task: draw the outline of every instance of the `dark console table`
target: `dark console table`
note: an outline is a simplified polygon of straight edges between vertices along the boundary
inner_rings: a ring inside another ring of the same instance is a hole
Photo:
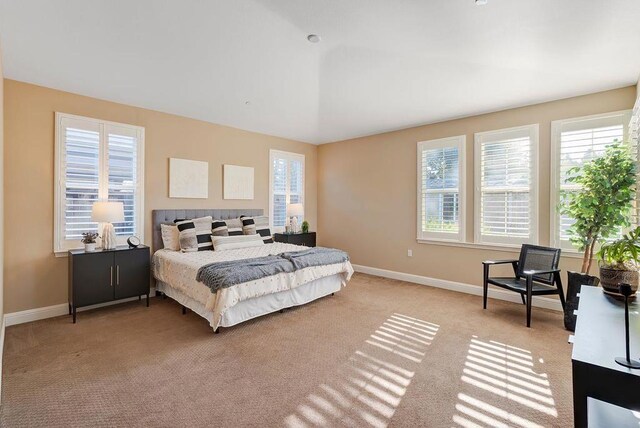
[[[585,428],[593,425],[593,421],[588,421],[588,414],[594,415],[590,398],[615,405],[609,410],[614,411],[617,405],[623,413],[631,410],[640,411],[640,370],[632,370],[619,365],[614,361],[615,357],[625,356],[624,303],[607,295],[598,287],[581,287],[572,358],[574,419],[575,427]],[[640,305],[635,299],[630,305],[630,322],[631,358],[640,359]]]
[[[147,303],[149,307],[150,278],[150,249],[146,246],[140,246],[135,248],[122,247],[112,250],[98,250],[94,252],[86,252],[82,250],[69,250],[69,314],[73,316],[73,323],[76,323],[76,308],[138,296],[146,295]]]

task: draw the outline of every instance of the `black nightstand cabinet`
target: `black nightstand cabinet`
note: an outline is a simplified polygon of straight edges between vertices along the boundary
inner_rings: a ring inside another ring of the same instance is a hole
[[[309,247],[316,247],[316,232],[309,232],[307,233],[298,233],[290,234],[276,233],[274,236],[274,242],[288,243],[298,245],[303,245]]]
[[[120,247],[114,250],[99,250],[95,252],[85,252],[81,250],[75,250],[69,251],[69,311],[73,316],[73,322],[76,323],[76,308],[127,298],[146,295],[148,307],[149,303],[150,283],[150,247],[142,246],[136,248]]]
[[[148,295],[150,287],[150,262],[149,249],[139,251],[130,251],[114,252],[116,270],[115,275],[115,299],[122,299],[135,296]]]

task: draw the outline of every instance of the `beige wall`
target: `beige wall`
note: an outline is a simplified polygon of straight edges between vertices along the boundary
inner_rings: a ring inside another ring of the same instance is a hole
[[[4,194],[3,171],[4,143],[4,117],[3,113],[4,109],[4,84],[2,62],[2,52],[0,47],[0,272],[4,271],[4,243],[3,239],[4,233]],[[3,278],[0,274],[0,387],[2,379],[2,365],[5,331],[4,316],[4,283]]]
[[[355,264],[470,284],[481,285],[481,260],[496,258],[510,258],[516,253],[472,248],[422,244],[416,243],[416,188],[417,184],[416,159],[416,142],[465,134],[467,139],[466,209],[467,241],[473,242],[473,133],[536,123],[540,126],[539,145],[539,235],[541,244],[549,244],[550,231],[550,178],[550,124],[552,120],[582,116],[633,108],[636,92],[635,85],[626,88],[445,122],[323,145],[318,149],[318,193],[319,241],[321,245],[338,247],[347,250]],[[579,260],[574,258],[562,258],[561,269],[580,270]],[[407,249],[413,249],[413,257],[407,257]]]
[[[306,156],[305,214],[314,230],[316,225],[316,184],[317,146],[240,130],[176,116],[81,96],[5,79],[5,124],[6,136],[5,165],[6,225],[5,246],[12,249],[6,254],[4,277],[5,285],[5,307],[7,313],[58,304],[67,303],[67,258],[56,258],[53,253],[54,171],[54,111],[62,112],[141,126],[145,126],[145,242],[151,243],[151,210],[166,208],[262,208],[268,213],[269,148],[301,153]],[[209,161],[209,199],[168,199],[168,160],[172,157]],[[255,201],[227,201],[222,199],[222,167],[225,163],[255,167]]]

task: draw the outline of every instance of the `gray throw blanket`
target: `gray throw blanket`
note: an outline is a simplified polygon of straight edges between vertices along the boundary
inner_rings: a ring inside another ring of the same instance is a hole
[[[342,263],[349,260],[348,254],[340,250],[318,247],[296,252],[287,252],[281,254],[249,259],[244,259],[222,262],[215,262],[200,267],[196,276],[196,280],[205,284],[214,292],[238,284],[282,273],[287,273],[308,267]]]
[[[294,265],[289,261],[277,255],[272,255],[263,257],[211,263],[200,267],[196,276],[196,280],[203,283],[209,287],[212,292],[238,284],[254,280],[284,272],[294,272]]]
[[[308,267],[341,263],[348,261],[349,257],[347,253],[341,250],[321,247],[316,247],[305,250],[294,252],[287,252],[280,254],[281,257],[291,261],[296,270],[302,269]]]

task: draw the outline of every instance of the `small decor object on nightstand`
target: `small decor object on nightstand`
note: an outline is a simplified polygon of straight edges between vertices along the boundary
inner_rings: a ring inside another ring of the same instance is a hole
[[[309,231],[309,225],[308,221],[304,220],[301,226],[302,233],[308,233]]]
[[[112,223],[124,221],[124,210],[122,202],[94,202],[92,209],[92,220],[99,223],[104,223],[104,227],[102,237],[102,248],[106,250],[111,250],[117,247],[116,233]]]
[[[629,321],[629,314],[628,301],[633,292],[631,285],[623,283],[619,285],[619,290],[620,294],[624,296],[625,308],[625,345],[626,353],[625,357],[615,357],[615,362],[623,366],[634,369],[640,369],[640,361],[631,359],[630,354]]]
[[[137,248],[141,244],[140,240],[136,235],[132,236],[127,239],[127,243],[129,246],[129,248]]]
[[[299,233],[298,226],[298,217],[304,215],[304,209],[303,204],[299,203],[294,203],[287,206],[287,216],[291,218],[291,225],[292,233]]]
[[[87,252],[94,252],[96,249],[96,240],[99,236],[97,233],[93,232],[87,232],[82,234],[83,237],[81,241],[84,245],[86,253]]]

